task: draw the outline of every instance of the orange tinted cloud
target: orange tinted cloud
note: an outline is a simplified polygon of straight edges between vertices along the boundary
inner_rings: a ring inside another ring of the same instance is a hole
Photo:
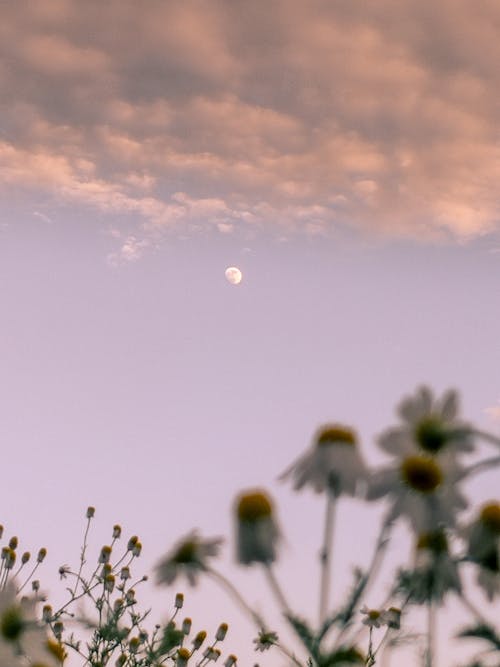
[[[81,4],[73,0],[53,0],[39,5],[22,2],[5,6],[0,31],[0,81],[5,101],[0,151],[1,183],[27,193],[46,192],[59,201],[95,208],[111,217],[126,212],[135,217],[139,236],[132,236],[125,253],[136,259],[144,246],[140,239],[172,229],[189,234],[207,225],[226,233],[234,229],[275,228],[279,237],[287,233],[328,234],[339,224],[384,234],[416,238],[466,240],[498,229],[499,207],[497,192],[500,173],[499,117],[500,7],[493,1],[446,0],[442,2],[380,0],[366,3],[280,0],[237,3],[227,0],[205,3],[194,0],[149,3],[147,11],[131,0]]]

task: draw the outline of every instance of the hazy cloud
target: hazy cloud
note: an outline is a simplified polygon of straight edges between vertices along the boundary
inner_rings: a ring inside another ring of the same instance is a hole
[[[234,230],[276,227],[278,236],[293,232],[329,234],[338,224],[421,239],[451,238],[466,239],[499,229],[500,161],[499,120],[500,5],[492,1],[370,0],[362,5],[345,0],[251,2],[180,0],[142,4],[127,0],[79,3],[74,0],[47,0],[42,3],[21,2],[3,4],[0,26],[0,77],[2,116],[0,131],[0,186],[25,192],[27,198],[41,192],[58,202],[88,206],[110,216],[136,216],[138,233],[123,244],[121,255],[135,260],[143,250],[137,238],[159,236],[167,229],[189,234],[208,226],[228,234]]]

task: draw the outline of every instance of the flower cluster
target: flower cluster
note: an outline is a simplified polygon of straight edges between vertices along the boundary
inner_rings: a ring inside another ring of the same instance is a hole
[[[398,645],[394,639],[387,641],[387,633],[400,633],[403,612],[413,605],[424,605],[431,614],[449,596],[453,596],[471,612],[476,613],[464,591],[463,569],[472,566],[476,571],[476,580],[489,602],[500,596],[500,503],[494,500],[483,505],[473,519],[463,519],[470,504],[464,490],[464,482],[477,473],[500,463],[499,456],[471,464],[466,458],[478,452],[478,438],[500,447],[500,440],[482,433],[460,418],[458,394],[452,389],[437,398],[428,387],[421,387],[412,395],[403,399],[397,408],[399,423],[383,432],[376,443],[391,461],[374,471],[366,465],[357,434],[352,428],[336,422],[324,425],[315,434],[309,448],[279,478],[290,482],[296,491],[309,488],[326,498],[325,526],[320,558],[319,624],[316,629],[292,611],[273,568],[278,559],[281,534],[273,500],[264,489],[251,489],[240,494],[234,504],[236,562],[246,566],[261,566],[285,619],[302,644],[307,657],[306,664],[284,645],[277,635],[225,578],[207,563],[217,554],[219,540],[202,540],[194,533],[180,543],[157,567],[157,581],[168,584],[182,571],[193,584],[200,573],[209,573],[222,583],[258,627],[255,649],[262,652],[272,648],[280,651],[295,665],[359,664],[375,665],[379,651]],[[385,501],[387,508],[369,568],[358,572],[352,592],[338,611],[332,609],[329,598],[330,560],[334,536],[333,517],[340,497],[361,498],[368,502]],[[394,523],[403,520],[413,535],[413,555],[408,565],[396,573],[388,606],[378,610],[361,604],[369,585],[378,572]],[[482,625],[474,636],[488,636],[500,653],[500,640],[482,616],[476,615]],[[426,665],[433,665],[432,624],[429,620]],[[364,628],[370,631],[365,655],[356,646]],[[377,629],[386,632],[378,646],[374,645],[373,634]],[[360,629],[353,630],[357,610],[363,618]]]

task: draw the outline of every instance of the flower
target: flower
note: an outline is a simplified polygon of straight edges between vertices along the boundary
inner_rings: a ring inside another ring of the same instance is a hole
[[[488,599],[492,601],[495,596],[500,593],[500,503],[492,501],[483,505],[476,519],[469,524],[461,533],[467,541],[467,557],[479,566],[477,581],[478,585],[483,589]]]
[[[466,424],[458,420],[458,394],[453,390],[447,390],[440,399],[435,399],[431,390],[424,386],[417,390],[414,396],[406,397],[399,405],[397,410],[403,422],[401,426],[389,429],[381,435],[378,442],[381,448],[389,454],[400,456],[418,455],[445,456],[472,451],[474,447],[471,441],[470,430]]]
[[[272,632],[261,630],[258,634],[257,638],[252,641],[255,645],[255,650],[263,652],[270,649],[273,645],[277,644],[278,640],[278,635],[274,632]]]
[[[236,504],[236,517],[237,559],[239,563],[248,565],[254,562],[269,564],[276,559],[275,547],[279,536],[278,528],[273,516],[273,509],[271,501],[265,493],[259,490],[255,490],[240,495]]]
[[[429,532],[443,526],[455,526],[458,512],[468,507],[467,501],[461,492],[458,484],[468,472],[453,461],[440,461],[433,456],[412,454],[396,461],[394,465],[372,473],[368,482],[367,500],[375,500],[387,495],[392,497],[393,503],[388,520],[393,521],[400,516],[405,516],[417,532]]]
[[[161,560],[156,567],[156,577],[157,583],[169,585],[172,584],[180,573],[184,573],[188,580],[189,584],[193,586],[197,583],[197,577],[200,572],[207,570],[206,562],[208,558],[217,556],[222,542],[222,538],[215,538],[202,540],[194,530],[184,538],[180,540],[170,553]]]
[[[394,607],[390,607],[382,613],[383,618],[385,623],[389,628],[394,629],[400,629],[401,625],[401,609]]]
[[[380,628],[384,623],[384,619],[383,612],[376,609],[370,609],[365,606],[360,610],[361,615],[362,614],[366,616],[361,623],[371,628],[375,627]]]
[[[16,594],[14,585],[9,583],[0,593],[0,667],[14,667],[25,663],[21,660],[21,656],[27,657],[31,664],[36,664],[42,667],[51,667],[61,662],[58,656],[52,651],[43,627],[37,623],[35,616],[35,600],[26,598],[19,599]]]
[[[336,496],[344,493],[354,496],[359,490],[360,485],[366,477],[366,469],[357,446],[357,439],[355,433],[349,428],[336,424],[330,424],[320,428],[316,434],[311,448],[280,476],[280,479],[294,478],[294,488],[298,490],[307,485],[311,486],[316,492],[322,492],[327,489]]]

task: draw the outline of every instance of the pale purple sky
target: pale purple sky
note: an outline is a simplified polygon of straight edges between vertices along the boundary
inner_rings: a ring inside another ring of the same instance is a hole
[[[440,391],[452,385],[462,391],[465,416],[497,431],[500,394],[500,244],[498,235],[500,10],[496,2],[366,2],[236,2],[86,2],[47,0],[41,3],[3,4],[0,9],[0,282],[2,289],[0,436],[4,444],[2,522],[34,548],[44,542],[51,552],[42,580],[64,562],[77,560],[86,505],[97,506],[96,552],[114,521],[143,538],[145,571],[181,535],[196,526],[208,535],[229,532],[232,498],[242,488],[263,484],[279,501],[279,515],[288,539],[281,572],[292,597],[315,619],[316,569],[311,590],[310,573],[319,542],[323,503],[307,494],[297,498],[275,478],[305,448],[319,423],[337,419],[357,426],[369,462],[381,462],[372,438],[393,421],[394,404],[423,381]],[[234,628],[225,645],[251,665],[250,628],[226,599],[206,585],[201,591],[185,591],[195,622],[228,620]],[[354,506],[346,512],[339,559],[364,553],[374,532],[371,513]],[[257,573],[242,576],[228,563],[226,568],[250,596],[267,608],[269,598]],[[497,476],[470,490],[477,502],[497,494]],[[224,268],[239,265],[245,278],[237,288],[224,281]],[[333,583],[336,595],[348,588],[347,564]],[[446,646],[439,665],[457,664],[448,655]],[[269,654],[260,660],[264,667],[278,664]],[[168,607],[162,595],[157,614]]]

